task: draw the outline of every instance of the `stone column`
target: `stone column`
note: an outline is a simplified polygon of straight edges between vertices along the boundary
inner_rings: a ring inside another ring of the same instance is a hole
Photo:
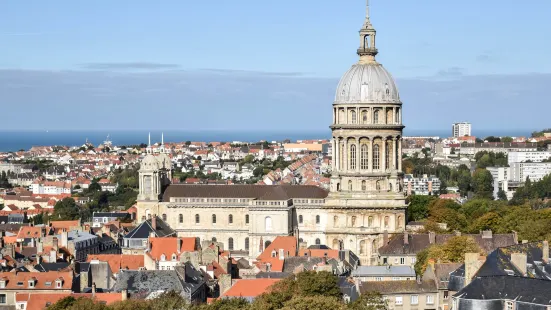
[[[392,119],[392,124],[397,124],[396,115],[396,107],[394,107],[393,110],[393,116],[392,114],[393,121]]]
[[[360,172],[360,160],[362,153],[361,149],[360,148],[360,138],[356,137],[356,172]]]
[[[373,137],[369,137],[368,148],[368,171],[371,173],[373,170]]]
[[[386,138],[382,138],[382,143],[381,158],[380,167],[381,167],[383,172],[385,172],[387,167],[386,166]]]
[[[392,159],[391,168],[392,170],[396,170],[396,160],[397,162],[396,155],[396,137],[393,137],[392,140]]]
[[[398,170],[401,171],[402,171],[402,138],[401,138],[397,140],[398,144],[398,154],[397,158],[398,162]]]

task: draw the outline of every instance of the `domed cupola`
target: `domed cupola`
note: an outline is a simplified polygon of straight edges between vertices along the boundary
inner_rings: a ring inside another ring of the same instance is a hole
[[[401,103],[398,90],[394,80],[389,72],[379,63],[375,60],[375,56],[379,53],[376,47],[376,31],[371,23],[369,13],[369,5],[367,5],[366,14],[366,18],[360,32],[360,46],[357,51],[360,58],[358,62],[351,67],[343,76],[340,81],[337,88],[335,98],[335,104],[385,103]]]

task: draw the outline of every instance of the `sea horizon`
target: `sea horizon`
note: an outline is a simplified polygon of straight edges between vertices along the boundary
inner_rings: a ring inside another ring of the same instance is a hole
[[[207,142],[218,141],[231,142],[235,141],[246,142],[257,142],[261,140],[274,141],[281,141],[287,139],[294,141],[298,140],[329,139],[331,135],[330,130],[259,130],[255,131],[249,130],[204,130],[200,131],[182,130],[151,130],[93,129],[89,130],[0,130],[0,152],[14,152],[22,149],[27,150],[34,146],[78,146],[82,145],[87,141],[95,145],[103,143],[107,138],[115,145],[137,145],[143,143],[148,143],[148,136],[151,132],[151,143],[161,142],[161,134],[164,134],[164,141],[168,143],[172,142],[195,141],[203,141]],[[473,130],[473,135],[478,137],[497,136],[529,136],[533,130],[528,129],[490,130]],[[451,129],[406,129],[404,131],[404,136],[436,136],[443,138],[451,136]]]

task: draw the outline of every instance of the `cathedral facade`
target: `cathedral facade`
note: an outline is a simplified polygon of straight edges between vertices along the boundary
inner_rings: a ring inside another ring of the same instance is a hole
[[[333,167],[329,192],[313,186],[267,185],[198,185],[168,184],[170,170],[166,155],[155,156],[150,154],[143,159],[140,171],[140,192],[138,198],[138,219],[144,220],[154,215],[159,216],[183,237],[197,237],[203,240],[215,240],[224,244],[226,249],[247,251],[251,257],[256,257],[276,236],[294,234],[307,245],[324,244],[335,249],[350,249],[358,255],[364,265],[377,264],[377,251],[392,234],[404,232],[407,207],[403,190],[403,177],[401,155],[402,133],[402,105],[396,85],[391,75],[375,58],[378,52],[376,45],[376,31],[371,23],[368,5],[365,20],[360,32],[359,61],[344,74],[338,85],[333,105],[332,136],[332,152]]]

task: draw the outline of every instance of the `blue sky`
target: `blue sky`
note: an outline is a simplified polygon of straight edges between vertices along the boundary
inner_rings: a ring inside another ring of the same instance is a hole
[[[339,77],[357,60],[358,31],[363,21],[365,0],[193,1],[178,0],[152,1],[139,0],[51,1],[36,0],[32,1],[1,1],[0,9],[0,105],[14,117],[0,122],[0,129],[24,129],[43,128],[43,118],[62,114],[76,106],[92,107],[86,113],[96,121],[73,120],[47,125],[59,129],[117,128],[218,129],[291,129],[326,130],[329,123],[334,90]],[[430,0],[370,0],[372,21],[377,30],[378,59],[397,79],[405,109],[404,121],[408,126],[418,129],[448,128],[452,121],[469,120],[478,128],[503,128],[509,126],[530,129],[545,126],[551,108],[545,90],[551,80],[551,20],[547,17],[551,9],[551,1],[473,0],[454,1]],[[540,110],[538,115],[520,120],[511,110],[516,105]],[[151,116],[150,105],[168,115],[153,124],[144,124]],[[437,109],[439,113],[426,115],[426,109]],[[208,117],[188,117],[208,112]]]

